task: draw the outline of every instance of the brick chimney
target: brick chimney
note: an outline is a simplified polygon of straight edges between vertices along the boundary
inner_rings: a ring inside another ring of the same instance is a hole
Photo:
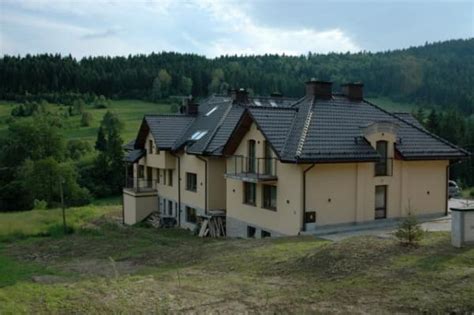
[[[330,99],[332,96],[332,82],[313,79],[310,79],[312,80],[306,82],[306,96],[309,97],[314,97],[318,99]]]
[[[188,98],[184,99],[183,104],[180,109],[180,112],[183,114],[196,116],[198,114],[199,108],[199,104],[195,102],[194,98],[191,96]]]
[[[363,84],[359,82],[356,82],[352,83],[348,83],[341,85],[343,95],[349,98],[350,100],[359,101],[363,99]]]
[[[235,94],[231,94],[233,101],[233,103],[245,104],[249,102],[248,96],[248,92],[246,89],[242,88],[241,88],[237,90],[236,89]]]

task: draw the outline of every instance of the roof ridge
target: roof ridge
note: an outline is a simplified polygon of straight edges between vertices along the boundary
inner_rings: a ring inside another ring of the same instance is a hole
[[[441,142],[468,155],[471,155],[471,153],[456,145],[455,145],[448,141],[434,134],[423,128],[421,128],[390,112],[364,99],[362,101],[381,111],[395,118],[424,133]]]
[[[303,102],[306,98],[307,97],[303,97],[299,99],[298,99],[295,103],[290,106],[292,108],[297,106],[295,105],[297,105]]]
[[[191,118],[195,116],[181,114],[173,113],[163,113],[161,114],[146,114],[143,116],[148,117],[191,117]]]
[[[311,122],[313,113],[313,109],[315,101],[315,98],[313,98],[310,106],[309,107],[308,111],[300,138],[300,140],[298,144],[295,156],[298,157],[301,155],[304,145],[309,128],[309,126]]]
[[[186,128],[185,127],[179,136],[178,136],[176,141],[174,143],[172,148],[173,152],[176,148],[176,144],[178,141],[181,142],[182,138],[187,132],[191,127],[196,120],[195,117],[193,117],[194,119],[191,120],[188,124]]]
[[[211,134],[206,141],[204,145],[203,152],[207,152],[206,151],[210,143],[217,133],[217,132],[220,128],[230,112],[232,108],[232,104],[230,104],[222,116]]]
[[[298,111],[298,109],[296,108],[286,106],[282,107],[265,106],[251,105],[247,105],[244,107],[255,109],[275,110],[285,110]]]

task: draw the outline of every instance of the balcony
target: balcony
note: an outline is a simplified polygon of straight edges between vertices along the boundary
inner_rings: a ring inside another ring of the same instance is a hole
[[[392,176],[393,174],[393,158],[384,158],[386,159],[382,159],[374,164],[374,176],[378,177],[379,176]]]
[[[139,193],[156,192],[156,186],[155,181],[146,179],[144,178],[127,178],[124,188],[124,190],[130,191],[135,193]]]
[[[231,156],[228,161],[227,166],[225,177],[228,178],[236,179],[248,182],[252,182],[256,183],[260,182],[275,181],[277,180],[277,158],[251,158],[243,156]]]

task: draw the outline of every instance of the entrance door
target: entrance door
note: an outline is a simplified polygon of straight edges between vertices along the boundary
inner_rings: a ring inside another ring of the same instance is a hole
[[[375,189],[375,219],[381,219],[386,218],[387,206],[387,187],[386,185],[382,185],[380,186],[376,186]]]

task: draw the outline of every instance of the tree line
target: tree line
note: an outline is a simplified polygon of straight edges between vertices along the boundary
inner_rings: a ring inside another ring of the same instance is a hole
[[[109,98],[133,98],[156,100],[175,95],[186,95],[205,96],[211,93],[223,93],[230,87],[249,87],[254,94],[265,95],[277,91],[287,96],[300,97],[304,92],[303,82],[313,77],[338,83],[353,81],[363,81],[368,96],[385,96],[397,101],[425,104],[433,104],[456,110],[468,115],[474,112],[474,50],[474,39],[454,40],[400,50],[374,53],[367,52],[353,53],[308,54],[299,56],[272,55],[226,56],[209,59],[199,55],[168,52],[134,55],[123,57],[88,57],[78,60],[70,56],[53,55],[49,54],[18,56],[3,56],[0,60],[0,98],[17,100],[29,95],[63,93],[91,93]]]
[[[60,182],[63,186],[65,201],[68,206],[77,206],[89,203],[93,197],[97,198],[120,194],[123,184],[123,142],[120,135],[123,125],[116,115],[109,111],[103,116],[94,149],[88,141],[74,139],[66,141],[62,131],[62,124],[58,124],[57,120],[64,120],[68,118],[41,112],[34,115],[31,120],[17,120],[9,123],[6,135],[0,139],[0,211],[26,210],[34,208],[57,207],[60,202]]]

